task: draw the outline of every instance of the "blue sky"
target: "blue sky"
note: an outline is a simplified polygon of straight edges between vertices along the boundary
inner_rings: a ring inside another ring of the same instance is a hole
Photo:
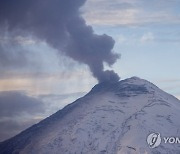
[[[115,64],[113,68],[119,73],[122,79],[133,76],[138,76],[142,78],[146,79],[156,84],[166,91],[178,97],[180,96],[180,74],[179,69],[180,63],[179,59],[180,55],[180,10],[178,9],[180,5],[180,1],[176,0],[169,1],[167,0],[154,0],[150,1],[146,0],[118,0],[114,1],[102,0],[103,1],[88,0],[86,4],[82,9],[83,15],[86,20],[88,24],[93,25],[95,32],[100,34],[107,33],[113,37],[116,41],[114,51],[121,54],[121,59]]]

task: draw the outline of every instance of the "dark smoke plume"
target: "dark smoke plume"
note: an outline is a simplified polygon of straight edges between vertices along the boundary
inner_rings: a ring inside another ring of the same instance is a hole
[[[79,9],[85,2],[87,0],[0,0],[0,26],[6,26],[8,31],[15,35],[19,33],[24,34],[24,35],[29,34],[33,35],[42,40],[47,42],[51,46],[66,54],[68,56],[77,61],[88,65],[93,75],[93,76],[97,78],[99,82],[110,81],[119,81],[119,76],[113,71],[104,71],[103,63],[105,62],[110,66],[115,63],[119,56],[119,55],[112,52],[115,43],[111,36],[105,35],[99,35],[95,34],[91,26],[86,25],[85,20],[81,16]]]

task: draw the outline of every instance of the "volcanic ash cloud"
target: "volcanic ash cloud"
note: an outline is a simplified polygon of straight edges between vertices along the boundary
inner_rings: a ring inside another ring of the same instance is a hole
[[[119,81],[119,76],[113,71],[104,71],[103,62],[111,66],[114,64],[119,57],[120,56],[112,51],[115,41],[109,36],[105,34],[103,35],[99,35],[95,34],[91,26],[86,25],[85,20],[81,16],[79,9],[85,2],[85,0],[33,0],[29,1],[19,0],[0,0],[0,27],[6,27],[7,31],[13,35],[33,35],[39,39],[46,42],[54,48],[58,49],[59,56],[63,53],[73,59],[77,61],[88,65],[93,75],[99,82],[110,81]],[[4,55],[8,56],[7,54],[3,54],[3,50],[2,49],[0,55]]]

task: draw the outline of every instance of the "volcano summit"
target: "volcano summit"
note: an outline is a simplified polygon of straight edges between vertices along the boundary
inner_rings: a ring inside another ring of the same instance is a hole
[[[180,154],[180,144],[177,143],[173,144],[163,142],[163,137],[169,136],[180,137],[180,101],[171,95],[168,94],[157,87],[153,84],[145,80],[135,77],[133,77],[128,79],[113,83],[104,82],[96,85],[88,94],[72,103],[39,123],[29,128],[18,135],[10,139],[5,141],[0,144],[0,154],[7,154],[17,153],[26,154],[75,154],[123,154],[127,153],[138,154],[150,153],[158,154],[156,153]],[[155,148],[147,142],[147,137],[153,133],[159,133],[161,136],[161,143],[154,142],[153,137],[151,144],[154,144],[158,143]]]

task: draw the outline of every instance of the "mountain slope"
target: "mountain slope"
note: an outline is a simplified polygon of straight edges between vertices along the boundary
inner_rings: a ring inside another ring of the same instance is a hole
[[[164,92],[148,81],[140,79],[136,77],[133,77],[122,81],[114,83],[102,83],[97,85],[85,96],[77,100],[63,109],[46,119],[24,131],[18,135],[0,144],[0,153],[3,154],[17,153],[34,154],[47,154],[51,153],[74,154],[72,153],[81,154],[79,153],[88,154],[107,154],[142,153],[169,153],[176,154],[180,153],[180,144],[169,144],[161,143],[161,145],[153,149],[149,147],[146,141],[148,135],[153,132],[159,132],[163,136],[180,136],[179,127],[180,129],[180,101],[174,97]]]

